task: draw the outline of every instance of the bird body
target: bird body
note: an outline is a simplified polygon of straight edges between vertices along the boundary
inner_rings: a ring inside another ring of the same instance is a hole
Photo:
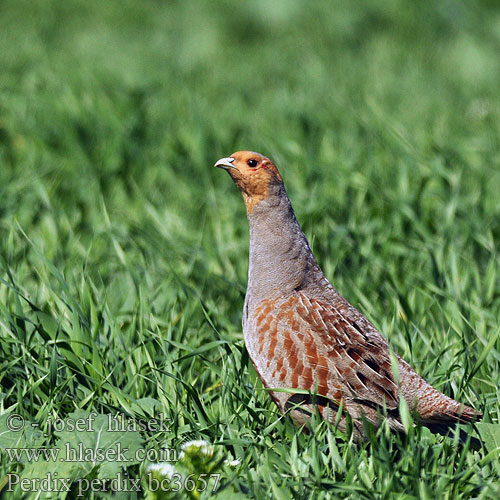
[[[403,430],[399,412],[401,396],[424,425],[440,430],[454,424],[476,421],[480,413],[452,399],[433,388],[396,354],[400,380],[393,374],[389,344],[373,325],[335,290],[321,270],[295,216],[281,177],[275,165],[267,158],[257,153],[242,151],[220,160],[214,165],[227,170],[242,193],[247,209],[250,232],[250,246],[248,284],[243,313],[243,330],[246,347],[259,376],[282,412],[289,411],[297,423],[302,424],[316,408],[326,420],[335,421],[340,407],[352,417],[355,433],[359,438],[363,433],[363,417],[377,426],[382,415],[392,428],[399,431]],[[272,389],[300,389],[296,394]],[[340,429],[346,428],[345,416],[340,416]]]

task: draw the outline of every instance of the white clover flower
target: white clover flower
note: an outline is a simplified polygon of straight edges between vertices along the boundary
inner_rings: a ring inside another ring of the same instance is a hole
[[[170,477],[172,477],[175,472],[175,468],[172,464],[166,463],[154,463],[149,465],[147,470],[150,472],[156,472],[163,476]]]
[[[194,440],[186,442],[180,447],[184,450],[192,446],[197,448],[201,448],[209,445],[208,441],[204,440]]]
[[[212,456],[214,451],[212,446],[205,440],[192,440],[194,441],[189,441],[183,444],[181,447],[182,450],[179,456],[181,459],[184,455],[184,451],[192,447],[196,448],[200,454],[208,456]]]
[[[226,459],[224,462],[225,465],[229,465],[231,467],[235,467],[239,465],[241,460],[235,459],[231,461],[230,461]]]

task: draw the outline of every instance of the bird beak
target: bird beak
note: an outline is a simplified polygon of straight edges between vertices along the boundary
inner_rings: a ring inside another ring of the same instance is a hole
[[[235,159],[231,157],[226,157],[228,158],[222,158],[217,161],[213,167],[217,167],[222,168],[228,170],[232,168],[235,169],[237,168],[231,163],[233,163]]]

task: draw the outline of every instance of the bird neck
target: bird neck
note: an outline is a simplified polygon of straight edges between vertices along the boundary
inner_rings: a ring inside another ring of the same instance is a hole
[[[248,215],[250,231],[250,247],[248,291],[252,297],[260,299],[286,295],[294,291],[312,286],[321,279],[323,275],[313,255],[307,240],[296,218],[283,184],[274,187],[267,198],[259,202]]]

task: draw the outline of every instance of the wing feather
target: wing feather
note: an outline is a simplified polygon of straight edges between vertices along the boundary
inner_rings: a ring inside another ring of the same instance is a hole
[[[339,311],[331,303],[308,297],[302,292],[298,291],[293,299],[279,305],[278,330],[287,332],[287,339],[293,343],[294,356],[299,357],[303,366],[310,366],[314,375],[310,380],[302,380],[301,388],[313,391],[317,389],[319,395],[332,398],[337,405],[342,400],[371,408],[397,410],[399,403],[399,391],[391,369],[389,350],[386,342],[366,336],[355,322]],[[291,350],[293,346],[288,346],[287,350]]]

